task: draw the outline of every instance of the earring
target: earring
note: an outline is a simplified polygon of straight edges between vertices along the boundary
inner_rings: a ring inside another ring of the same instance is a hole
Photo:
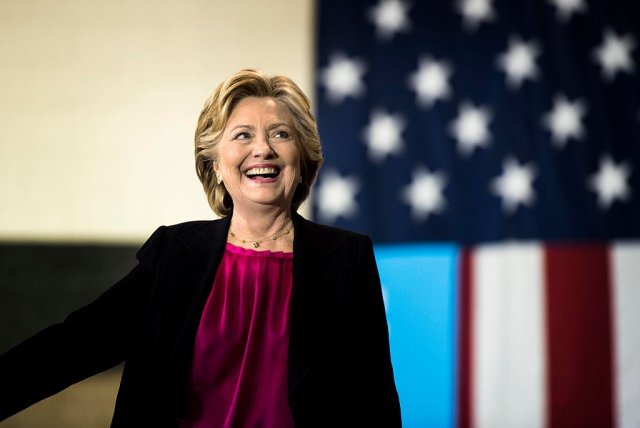
[[[304,183],[303,182],[303,180],[302,176],[300,176],[298,182],[300,184]]]
[[[216,173],[216,180],[218,185],[220,185],[221,184],[223,180],[222,181],[222,177],[220,173]]]

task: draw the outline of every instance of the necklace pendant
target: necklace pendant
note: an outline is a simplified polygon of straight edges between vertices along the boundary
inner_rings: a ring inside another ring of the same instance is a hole
[[[259,248],[260,246],[260,242],[254,242],[253,245],[254,248]]]

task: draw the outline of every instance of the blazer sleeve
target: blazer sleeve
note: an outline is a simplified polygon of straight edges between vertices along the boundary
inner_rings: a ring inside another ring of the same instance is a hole
[[[356,286],[353,312],[354,316],[353,346],[350,353],[349,364],[350,387],[359,425],[375,427],[401,427],[401,419],[399,399],[395,385],[391,361],[387,323],[379,275],[375,260],[371,238],[363,238],[359,254],[359,279]]]
[[[165,228],[161,227],[150,237],[137,254],[139,262],[135,268],[93,302],[71,313],[63,322],[46,328],[0,356],[0,421],[37,402],[60,391],[81,380],[115,366],[126,359],[132,342],[138,321],[151,290]]]

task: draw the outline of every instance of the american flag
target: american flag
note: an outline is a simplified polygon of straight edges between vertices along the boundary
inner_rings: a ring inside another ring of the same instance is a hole
[[[474,0],[442,1],[377,0],[359,1],[317,0],[316,17],[316,109],[326,158],[313,200],[314,217],[322,222],[370,234],[377,244],[390,327],[394,364],[406,426],[517,427],[640,427],[640,203],[640,38],[640,4],[632,0]],[[417,352],[443,353],[445,379],[433,390],[428,375],[415,360]],[[454,272],[441,283],[426,262],[453,266]],[[443,324],[432,323],[424,311],[445,307]],[[392,266],[410,274],[425,268],[423,277],[396,277]],[[443,346],[420,351],[420,341],[431,340]],[[452,397],[433,412],[439,394]],[[434,288],[436,297],[424,292]]]

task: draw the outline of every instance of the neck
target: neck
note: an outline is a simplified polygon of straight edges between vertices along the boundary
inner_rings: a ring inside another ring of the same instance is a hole
[[[291,212],[280,209],[271,209],[261,210],[260,212],[243,210],[241,207],[234,207],[233,216],[231,220],[231,230],[237,234],[241,234],[246,239],[256,240],[275,235],[291,224]]]

